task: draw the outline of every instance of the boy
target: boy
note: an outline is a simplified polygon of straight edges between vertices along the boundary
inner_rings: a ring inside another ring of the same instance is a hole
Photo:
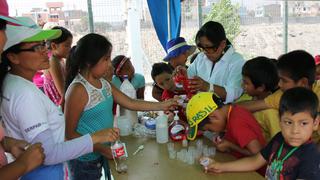
[[[274,92],[278,88],[278,84],[279,80],[277,69],[274,60],[264,57],[260,56],[247,61],[244,65],[242,69],[242,73],[243,87],[245,94],[242,95],[237,102],[243,101],[243,97],[247,96],[247,100],[262,100]],[[262,128],[263,134],[267,142],[269,142],[273,136],[277,134],[280,130],[277,110],[273,109],[268,109],[254,113],[256,119]]]
[[[167,62],[169,67],[173,71],[176,67],[181,66],[185,67],[186,66],[186,62],[188,58],[191,54],[193,54],[196,49],[196,47],[194,46],[188,45],[183,37],[180,37],[172,39],[166,43],[166,50],[167,54],[163,61]],[[156,84],[153,87],[152,92],[152,96],[159,101],[161,101],[161,96],[163,92],[163,89]]]
[[[277,87],[279,80],[277,69],[275,64],[272,59],[267,58],[267,57],[266,57],[261,56],[257,57],[247,61],[242,68],[242,76],[244,93],[246,93],[252,97],[252,100],[256,100],[263,99],[274,92],[277,88]]]
[[[310,90],[301,87],[297,87],[286,91],[282,96],[280,102],[280,109],[279,107],[281,133],[278,133],[266,147],[259,153],[253,156],[230,162],[224,163],[215,162],[209,165],[207,171],[215,173],[241,171],[251,171],[259,168],[267,163],[268,167],[265,175],[266,179],[319,179],[320,175],[320,154],[315,145],[310,139],[313,132],[318,128],[319,120],[317,115],[317,111],[319,103],[317,96]]]
[[[209,92],[202,92],[193,96],[188,103],[186,109],[188,122],[190,127],[188,137],[189,140],[194,140],[196,136],[198,129],[211,131],[219,133],[222,132],[226,132],[221,142],[215,141],[214,144],[219,151],[226,152],[230,152],[238,158],[255,154],[259,152],[266,144],[259,125],[250,112],[243,108],[236,105],[224,105],[223,100],[213,93]]]
[[[173,98],[176,95],[182,95],[187,93],[183,90],[180,90],[176,88],[175,84],[172,78],[172,75],[173,71],[168,64],[164,63],[156,63],[152,66],[151,75],[151,76],[157,86],[163,90],[161,97],[159,101],[162,101]],[[178,114],[181,120],[185,120],[186,122],[186,117],[185,117],[183,108],[179,106],[179,112]]]
[[[301,50],[295,50],[281,56],[278,59],[277,67],[280,80],[278,84],[280,89],[268,96],[262,100],[248,101],[239,103],[239,105],[244,107],[252,112],[263,110],[271,108],[275,109],[279,109],[279,105],[280,99],[282,95],[285,91],[294,87],[304,87],[310,89],[317,94],[318,98],[320,98],[320,84],[315,79],[315,68],[316,70],[314,59],[308,52]],[[316,133],[314,133],[313,138],[317,143],[319,140],[319,135]]]

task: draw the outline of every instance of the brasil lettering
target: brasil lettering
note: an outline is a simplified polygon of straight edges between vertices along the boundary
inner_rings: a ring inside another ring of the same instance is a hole
[[[215,109],[217,107],[213,107],[209,105],[205,107],[204,108],[204,109],[199,111],[199,112],[195,114],[196,115],[192,117],[192,119],[194,123],[198,121],[199,119],[203,119],[205,117]]]

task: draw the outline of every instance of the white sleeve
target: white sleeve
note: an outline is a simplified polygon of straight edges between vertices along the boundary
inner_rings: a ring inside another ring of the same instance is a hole
[[[23,136],[26,141],[30,142],[40,133],[44,131],[49,128],[48,119],[48,113],[44,107],[46,105],[41,101],[40,97],[37,96],[31,91],[28,92],[23,92],[23,95],[20,95],[17,100],[16,98],[15,104],[15,108],[13,114],[19,128]]]
[[[236,99],[242,94],[243,90],[241,86],[242,80],[242,76],[241,71],[242,73],[242,67],[244,63],[244,61],[238,61],[238,62],[232,65],[229,71],[228,80],[225,86],[224,87],[227,94],[226,97],[225,103],[229,103],[234,101]]]
[[[198,54],[196,58],[192,64],[190,64],[187,70],[188,77],[191,78],[197,75],[198,75],[197,70],[197,64],[199,60],[201,60],[202,57],[204,57],[200,54]]]

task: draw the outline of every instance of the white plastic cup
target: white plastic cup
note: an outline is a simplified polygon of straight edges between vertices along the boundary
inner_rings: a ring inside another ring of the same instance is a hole
[[[156,140],[157,142],[162,144],[163,143],[167,143],[168,141],[168,136],[169,138],[168,131],[168,117],[165,115],[161,115],[156,118]]]
[[[126,117],[128,116],[119,116],[117,119],[118,128],[120,129],[120,136],[127,136],[131,134],[132,134],[132,124],[131,120]]]

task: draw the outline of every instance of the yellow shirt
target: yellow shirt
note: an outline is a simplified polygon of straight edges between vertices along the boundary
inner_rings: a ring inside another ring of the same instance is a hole
[[[268,96],[264,99],[264,102],[267,103],[265,104],[271,108],[278,109],[279,109],[280,99],[283,93],[280,89],[278,90],[272,94]],[[320,81],[316,81],[313,85],[312,87],[312,91],[317,95],[319,100],[320,100]],[[320,109],[320,105],[318,109],[319,111]]]
[[[283,93],[280,89],[274,93],[265,98],[264,101],[266,104],[268,106],[275,109],[279,109],[280,99]],[[313,85],[312,87],[312,91],[317,95],[319,100],[320,100],[320,81],[316,81]],[[320,139],[320,125],[318,131],[319,132],[314,132],[312,138],[314,141],[320,143],[319,141]],[[320,105],[318,108],[318,111],[320,111]]]

